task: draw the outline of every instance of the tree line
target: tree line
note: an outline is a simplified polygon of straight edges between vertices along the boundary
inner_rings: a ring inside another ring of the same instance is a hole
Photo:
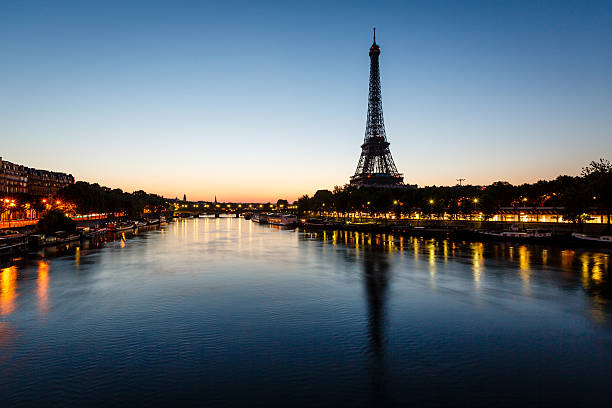
[[[120,189],[113,189],[94,183],[93,184],[83,181],[79,181],[59,190],[56,195],[56,199],[74,204],[78,213],[82,214],[97,213],[123,213],[129,216],[139,216],[144,212],[145,208],[152,213],[157,213],[166,210],[167,204],[165,199],[159,195],[147,193],[141,190],[136,191],[132,193],[125,192]]]
[[[352,212],[363,212],[371,214],[395,213],[399,216],[417,213],[427,216],[441,216],[445,214],[451,217],[470,216],[476,213],[482,213],[484,220],[489,219],[503,207],[557,207],[565,218],[577,222],[582,222],[594,211],[606,216],[609,225],[612,212],[612,165],[609,160],[601,159],[583,168],[580,176],[560,176],[553,180],[542,180],[532,184],[513,185],[504,181],[499,181],[487,186],[432,186],[408,189],[386,188],[358,188],[348,185],[341,187],[336,186],[333,191],[319,190],[311,197],[304,195],[297,200],[298,212],[301,215],[307,212],[316,213],[334,213],[345,216]]]

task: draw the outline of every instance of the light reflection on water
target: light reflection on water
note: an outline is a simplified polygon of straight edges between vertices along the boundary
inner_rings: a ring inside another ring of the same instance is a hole
[[[17,267],[13,265],[12,267],[3,268],[0,272],[0,314],[5,315],[3,316],[9,315],[14,312],[16,306],[17,274]]]
[[[85,242],[43,251],[0,269],[0,396],[14,405],[38,403],[105,405],[113,395],[122,395],[126,404],[188,403],[223,406],[228,404],[297,405],[447,405],[459,399],[469,406],[502,405],[536,405],[545,394],[547,402],[570,406],[580,402],[610,402],[607,393],[592,392],[609,380],[612,347],[609,264],[611,256],[606,252],[504,243],[467,242],[394,235],[336,231],[299,231],[259,225],[239,219],[201,219],[181,221],[132,237],[121,234],[114,242]]]

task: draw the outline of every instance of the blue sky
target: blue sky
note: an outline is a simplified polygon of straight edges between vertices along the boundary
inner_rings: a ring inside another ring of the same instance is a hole
[[[386,127],[394,159],[407,182],[422,185],[450,185],[460,176],[475,185],[504,179],[513,183],[531,182],[564,174],[577,174],[589,161],[612,156],[612,2],[551,1],[415,2],[220,2],[61,2],[4,1],[0,5],[0,157],[35,167],[72,172],[76,178],[133,191],[139,188],[173,197],[185,194],[194,199],[255,200],[294,199],[304,193],[344,184],[356,169],[366,118],[371,27],[377,26],[377,41],[381,47],[381,76]]]

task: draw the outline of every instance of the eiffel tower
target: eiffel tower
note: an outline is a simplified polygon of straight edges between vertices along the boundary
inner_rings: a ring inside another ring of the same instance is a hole
[[[400,188],[405,187],[402,174],[399,173],[392,158],[385,131],[382,106],[379,63],[380,47],[376,44],[374,27],[374,40],[369,50],[370,62],[370,68],[369,91],[367,121],[364,142],[361,147],[362,151],[355,174],[351,177],[350,184],[359,187],[385,187]]]

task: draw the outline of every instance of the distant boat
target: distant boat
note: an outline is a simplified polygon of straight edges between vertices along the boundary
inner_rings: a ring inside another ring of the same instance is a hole
[[[132,222],[128,222],[128,223],[119,224],[113,223],[109,223],[107,226],[107,230],[110,232],[115,232],[131,230],[136,229],[136,225]]]
[[[323,228],[328,227],[333,225],[333,222],[330,222],[320,218],[308,218],[302,223],[304,227],[315,228]]]
[[[598,235],[589,235],[581,233],[572,233],[572,237],[583,241],[587,241],[597,243],[612,244],[612,236]]]
[[[274,225],[289,226],[296,225],[298,221],[296,216],[289,214],[283,214],[278,213],[274,214],[268,214],[268,223]]]
[[[252,218],[253,214],[249,212],[245,213],[244,212],[243,216],[245,220],[250,220]]]
[[[254,222],[262,224],[267,224],[268,222],[268,214],[260,213],[254,213],[251,219]]]
[[[524,231],[506,231],[500,232],[482,231],[478,231],[482,236],[494,238],[516,239],[535,240],[544,239],[548,239],[552,238],[553,233],[550,231],[544,231],[536,229],[528,229]]]

